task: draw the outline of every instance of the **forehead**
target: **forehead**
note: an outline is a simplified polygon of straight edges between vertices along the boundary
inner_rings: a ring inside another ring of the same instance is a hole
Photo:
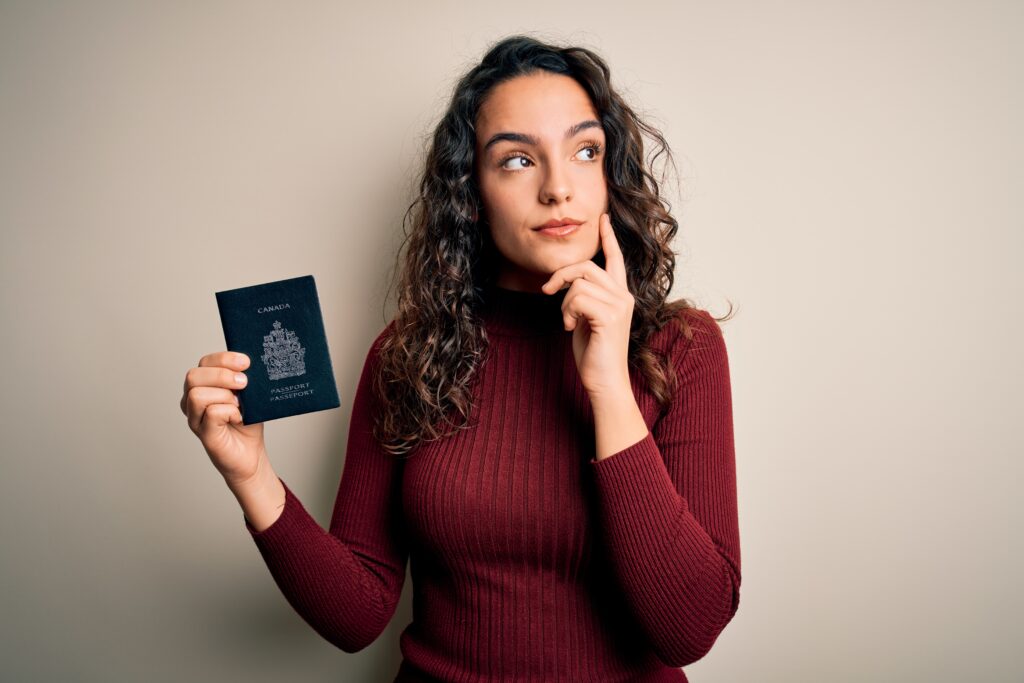
[[[567,76],[542,72],[513,78],[494,87],[483,102],[477,115],[476,130],[477,144],[481,144],[494,133],[507,131],[530,134],[561,143],[562,135],[567,128],[582,120],[599,118],[587,93],[579,83]]]

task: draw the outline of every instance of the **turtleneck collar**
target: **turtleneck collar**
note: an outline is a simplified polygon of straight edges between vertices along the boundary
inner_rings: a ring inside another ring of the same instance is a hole
[[[531,336],[565,331],[562,315],[561,305],[569,288],[564,288],[553,294],[546,294],[538,290],[536,292],[507,289],[492,283],[483,287],[484,303],[482,309],[482,317],[487,331],[507,336]]]

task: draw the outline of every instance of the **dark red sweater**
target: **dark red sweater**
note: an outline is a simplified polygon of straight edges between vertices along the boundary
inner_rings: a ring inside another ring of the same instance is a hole
[[[730,381],[726,349],[719,325],[704,311],[686,313],[695,333],[689,342],[672,322],[652,337],[652,345],[669,353],[682,381],[672,404],[662,413],[639,374],[631,370],[634,393],[650,430],[643,439],[605,459],[596,462],[593,414],[573,359],[572,335],[563,328],[560,308],[566,289],[555,295],[489,288],[484,323],[490,339],[489,356],[482,366],[471,428],[421,447],[407,460],[393,460],[372,439],[372,414],[377,408],[370,384],[379,342],[392,326],[386,327],[369,348],[354,399],[344,464],[329,530],[321,528],[286,485],[286,507],[273,525],[259,533],[242,517],[275,581],[292,607],[324,638],[349,653],[371,644],[388,625],[400,596],[408,558],[413,588],[413,618],[399,637],[403,658],[395,681],[601,681],[687,681],[681,667],[704,657],[738,608],[741,577]]]

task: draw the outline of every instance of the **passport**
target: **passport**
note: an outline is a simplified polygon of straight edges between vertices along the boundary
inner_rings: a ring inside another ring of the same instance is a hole
[[[339,407],[340,403],[332,367],[315,280],[311,274],[299,277],[215,292],[216,300],[228,350],[247,354],[251,363],[244,371],[248,380],[247,385],[237,392],[244,425]]]

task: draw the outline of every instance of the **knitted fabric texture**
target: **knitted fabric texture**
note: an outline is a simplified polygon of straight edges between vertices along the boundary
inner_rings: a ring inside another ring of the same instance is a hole
[[[367,353],[353,401],[345,458],[329,528],[322,528],[288,486],[281,517],[260,533],[242,518],[283,597],[319,635],[346,652],[356,652],[372,643],[388,626],[400,598],[409,561],[414,616],[400,635],[401,660],[395,681],[469,682],[484,681],[687,681],[682,667],[705,656],[738,609],[741,574],[729,361],[721,329],[705,310],[685,311],[694,334],[688,341],[674,321],[652,336],[651,345],[668,354],[680,380],[672,403],[661,410],[638,372],[629,369],[634,393],[649,430],[642,439],[605,459],[595,460],[595,431],[589,398],[580,381],[572,351],[572,333],[565,330],[560,307],[567,290],[551,295],[488,286],[482,320],[489,339],[488,356],[480,369],[470,427],[445,439],[424,443],[407,459],[394,459],[372,438],[372,417],[379,408],[370,388],[379,344],[391,325],[378,334]]]

